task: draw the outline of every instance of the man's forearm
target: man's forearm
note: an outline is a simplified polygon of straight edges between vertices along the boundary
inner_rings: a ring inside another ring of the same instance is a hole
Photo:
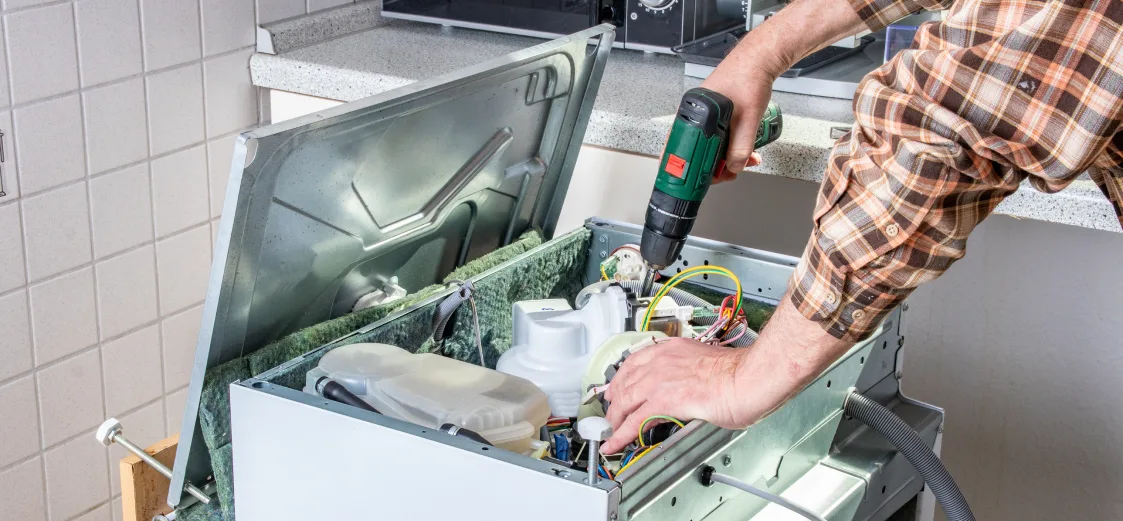
[[[805,56],[845,37],[854,35],[868,28],[846,0],[796,0],[750,32],[719,66],[738,69],[750,73],[762,70],[776,78]]]
[[[815,322],[806,318],[796,310],[789,297],[785,295],[757,341],[749,348],[736,369],[736,384],[737,394],[759,405],[740,412],[755,420],[764,417],[796,394],[853,346],[852,342],[842,341],[830,335]]]

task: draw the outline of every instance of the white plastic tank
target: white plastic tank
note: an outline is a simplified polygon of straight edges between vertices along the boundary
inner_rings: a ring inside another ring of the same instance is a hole
[[[513,337],[515,345],[500,357],[496,367],[499,371],[524,378],[532,382],[547,394],[552,415],[563,417],[576,417],[584,391],[581,387],[581,381],[591,356],[602,343],[612,336],[624,331],[628,311],[627,296],[619,286],[613,286],[590,296],[580,310],[564,312],[568,305],[564,300],[532,301],[520,302],[513,304]]]
[[[550,413],[546,395],[534,384],[522,378],[435,354],[414,354],[390,344],[359,343],[339,347],[325,354],[317,366],[307,374],[305,392],[315,394],[315,383],[321,376],[328,376],[386,415],[433,429],[448,423],[474,431],[496,446],[523,454],[531,449],[531,440],[537,437],[539,428],[546,424]]]

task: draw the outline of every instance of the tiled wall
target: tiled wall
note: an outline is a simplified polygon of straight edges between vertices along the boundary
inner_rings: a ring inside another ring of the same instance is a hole
[[[229,168],[234,136],[259,121],[258,94],[249,81],[248,64],[257,25],[349,2],[320,0],[3,0],[0,59],[0,122],[4,153],[1,168],[4,195],[0,197],[0,520],[107,520],[120,517],[117,463],[125,451],[99,447],[91,433],[105,417],[119,417],[129,437],[144,446],[178,432],[209,269],[213,237]]]

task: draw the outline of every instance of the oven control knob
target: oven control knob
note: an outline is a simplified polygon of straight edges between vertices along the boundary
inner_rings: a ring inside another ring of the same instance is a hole
[[[644,6],[647,10],[656,11],[662,11],[672,6],[676,0],[639,0],[640,4]]]

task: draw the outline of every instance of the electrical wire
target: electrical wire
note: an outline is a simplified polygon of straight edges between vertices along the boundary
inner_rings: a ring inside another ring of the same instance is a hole
[[[806,508],[777,495],[726,475],[713,472],[709,474],[709,479],[716,482],[725,484],[749,493],[782,507],[811,521],[825,521],[824,518]]]
[[[616,476],[621,476],[625,470],[629,468],[661,444],[658,443],[642,449],[644,450],[637,449],[633,452],[635,455],[627,464],[622,466],[616,473]]]
[[[672,422],[681,428],[685,428],[685,425],[679,420],[670,416],[660,415],[656,415],[646,418],[639,426],[639,431],[638,442],[640,447],[645,447],[645,443],[643,439],[644,429],[647,424],[653,420],[662,420]]]
[[[628,464],[638,451],[634,450],[627,453],[621,461],[620,466],[621,471]]]
[[[602,276],[602,280],[608,280],[609,278],[605,270],[603,262],[600,266],[600,271]]]
[[[481,367],[487,367],[482,341],[481,330],[479,323],[478,313],[475,301],[473,296],[469,296],[469,302],[471,306],[473,317],[475,333],[475,336]]]
[[[716,334],[725,328],[729,321],[729,318],[722,317],[715,321],[709,328],[696,338],[699,342],[707,343],[711,342]]]
[[[741,327],[741,332],[735,336],[731,338],[722,340],[718,345],[725,346],[729,345],[743,337],[749,330],[748,326],[746,321],[742,319],[740,322]]]
[[[736,291],[734,295],[736,304],[733,316],[737,316],[741,309],[743,292],[740,280],[729,270],[719,266],[705,265],[686,269],[670,279],[658,290],[648,306],[638,331],[645,331],[648,327],[658,302],[680,283],[689,278],[700,275],[716,274],[728,277],[735,283]]]

